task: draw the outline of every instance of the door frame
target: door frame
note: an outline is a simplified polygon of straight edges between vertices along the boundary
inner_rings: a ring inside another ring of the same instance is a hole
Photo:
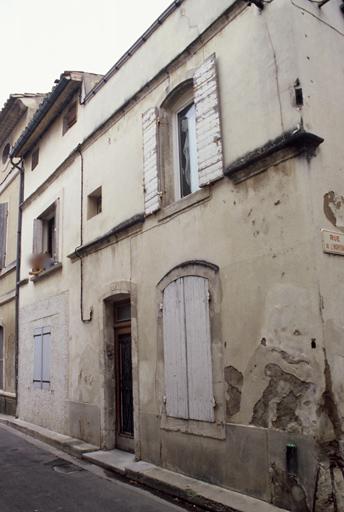
[[[103,289],[103,293],[101,294],[99,307],[104,311],[102,312],[100,329],[103,334],[103,355],[101,359],[101,363],[103,383],[103,393],[101,399],[101,448],[108,450],[116,448],[116,416],[115,363],[113,312],[114,304],[130,298],[131,310],[131,325],[132,359],[133,397],[134,419],[134,447],[135,455],[138,461],[141,457],[139,413],[139,390],[138,351],[137,316],[137,294],[135,284],[127,281],[121,281],[107,284]]]
[[[116,313],[117,307],[127,304],[131,306],[129,297],[127,300],[115,302],[113,306],[113,318],[115,361],[115,388],[116,416],[115,420],[116,438],[116,448],[133,452],[134,450],[134,430],[132,435],[121,432],[122,416],[122,402],[120,385],[121,375],[120,346],[120,342],[119,339],[121,335],[130,335],[130,345],[132,349],[131,330],[131,315],[129,320],[119,321],[116,317]],[[132,392],[133,390],[133,370],[131,367],[132,380]],[[133,422],[134,420],[134,405],[132,400],[133,413]],[[133,366],[132,363],[132,350],[131,351],[131,366]]]

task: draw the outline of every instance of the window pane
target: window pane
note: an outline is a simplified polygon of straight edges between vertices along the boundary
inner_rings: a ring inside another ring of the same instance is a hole
[[[131,319],[131,306],[129,302],[128,303],[120,304],[115,306],[116,308],[116,320],[119,321],[127,321]]]
[[[179,147],[180,175],[180,192],[182,197],[183,197],[195,191],[199,188],[198,177],[197,157],[196,134],[195,105],[193,104],[187,107],[182,111],[178,115]]]

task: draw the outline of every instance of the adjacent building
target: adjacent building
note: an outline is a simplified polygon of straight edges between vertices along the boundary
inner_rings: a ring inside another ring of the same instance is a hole
[[[19,196],[20,168],[11,162],[10,153],[17,139],[33,115],[43,98],[43,94],[12,94],[8,99],[0,112],[0,413],[15,414],[16,408],[16,311],[15,303],[16,299],[17,237]]]
[[[342,318],[343,230],[343,85],[344,23],[339,0],[332,0],[320,8],[309,0],[257,2],[214,0],[211,7],[201,0],[177,0],[104,77],[78,72],[65,72],[35,114],[14,147],[13,156],[23,158],[25,187],[23,204],[21,281],[19,324],[19,418],[85,440],[105,449],[116,448],[134,452],[137,458],[262,499],[293,511],[324,510],[342,483],[344,345]]]

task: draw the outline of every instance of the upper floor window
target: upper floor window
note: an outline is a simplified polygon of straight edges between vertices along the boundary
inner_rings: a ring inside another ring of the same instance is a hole
[[[39,149],[38,147],[32,152],[31,159],[31,170],[34,170],[37,166],[39,162]]]
[[[3,146],[2,157],[2,162],[4,165],[7,161],[9,157],[11,147],[10,143],[6,143],[4,147]]]
[[[69,105],[66,110],[63,116],[63,120],[62,133],[63,135],[76,123],[77,119],[77,100],[73,100]]]
[[[6,203],[0,203],[0,270],[5,267],[6,261],[6,252],[7,232],[7,226],[8,208],[8,204]]]
[[[102,187],[98,187],[94,192],[88,195],[87,212],[87,219],[90,219],[95,216],[102,212]]]
[[[47,270],[55,265],[58,261],[58,242],[59,238],[58,223],[59,199],[42,214],[38,218],[34,219],[33,232],[33,255],[31,259],[32,268],[31,275],[37,275],[44,270]]]
[[[163,205],[167,205],[189,195],[223,176],[223,156],[217,76],[216,61],[215,55],[212,55],[196,70],[192,78],[180,84],[171,92],[160,107],[153,107],[143,114],[143,162],[145,211],[146,215],[154,213]]]
[[[176,198],[184,197],[194,192],[199,189],[196,130],[196,112],[194,102],[189,100],[187,105],[178,110],[175,115],[174,121],[177,134],[174,132],[174,139],[172,142],[176,156],[175,160],[176,186]]]

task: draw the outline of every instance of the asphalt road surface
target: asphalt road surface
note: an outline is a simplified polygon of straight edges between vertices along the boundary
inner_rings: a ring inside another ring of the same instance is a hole
[[[104,471],[89,464],[78,461],[36,441],[28,442],[27,437],[13,431],[9,428],[0,425],[0,512],[142,512],[182,512],[184,509],[167,502],[139,488],[134,487],[117,480],[107,477]]]

